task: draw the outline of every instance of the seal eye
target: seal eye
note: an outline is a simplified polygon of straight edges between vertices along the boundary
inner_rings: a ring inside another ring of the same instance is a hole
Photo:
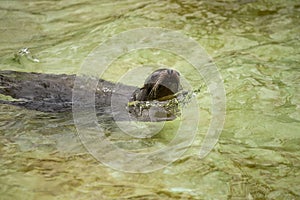
[[[153,73],[151,77],[149,78],[153,81],[157,81],[157,80],[160,75],[160,74],[158,71],[157,73]]]

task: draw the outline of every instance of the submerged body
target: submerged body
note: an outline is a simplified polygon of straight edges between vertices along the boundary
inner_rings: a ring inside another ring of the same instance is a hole
[[[12,97],[14,101],[1,100],[0,103],[2,103],[14,105],[44,112],[67,112],[72,110],[72,90],[76,76],[72,75],[60,74],[62,75],[51,74],[31,73],[11,71],[0,71],[0,94]],[[178,92],[179,84],[179,74],[177,71],[170,69],[160,69],[153,72],[146,80],[142,88],[120,84],[117,85],[122,93],[114,94],[126,99],[129,101],[149,101],[158,100],[165,96],[177,93]],[[95,106],[97,113],[110,114],[111,98],[116,84],[102,79],[99,79],[96,91],[95,92]],[[137,113],[131,112],[132,115],[138,115]],[[86,87],[82,92],[87,89]]]

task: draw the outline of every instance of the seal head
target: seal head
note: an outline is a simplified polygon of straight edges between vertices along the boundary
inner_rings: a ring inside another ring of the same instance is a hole
[[[159,69],[155,71],[146,79],[142,88],[136,90],[133,94],[131,98],[131,101],[148,101],[157,100],[159,101],[164,99],[162,98],[174,94],[178,92],[180,85],[180,74],[176,70],[170,69]]]

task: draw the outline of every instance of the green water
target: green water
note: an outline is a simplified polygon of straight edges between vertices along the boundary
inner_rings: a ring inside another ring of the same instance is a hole
[[[179,160],[158,171],[144,174],[133,174],[117,171],[103,165],[93,158],[82,145],[76,133],[71,114],[47,114],[0,104],[0,199],[174,199],[300,199],[300,93],[299,88],[300,72],[299,68],[300,54],[300,1],[257,1],[253,0],[185,1],[140,1],[136,0],[114,1],[88,1],[84,0],[64,1],[0,1],[0,70],[9,69],[19,71],[32,71],[46,73],[76,73],[87,55],[102,42],[114,35],[133,28],[152,27],[160,27],[178,31],[194,39],[205,49],[215,62],[224,80],[227,100],[226,111],[226,121],[218,143],[210,154],[205,159],[199,159],[198,154],[203,137],[206,133],[211,116],[209,95],[204,83],[196,77],[194,71],[184,65],[184,61],[167,59],[172,56],[165,52],[145,51],[132,52],[115,61],[103,77],[115,81],[135,65],[152,64],[167,65],[178,69],[194,88],[201,86],[202,90],[197,95],[200,112],[200,119],[198,133],[192,146]],[[140,141],[126,139],[118,145],[128,149],[140,145],[144,148],[154,144],[158,146],[166,143],[170,137],[167,132],[163,132],[153,138]],[[14,54],[23,47],[28,47],[32,54],[41,62],[35,62],[22,58],[18,63],[14,58]],[[178,125],[178,121],[166,123],[167,130],[171,130]],[[106,129],[114,140],[121,132],[114,133],[115,128]]]

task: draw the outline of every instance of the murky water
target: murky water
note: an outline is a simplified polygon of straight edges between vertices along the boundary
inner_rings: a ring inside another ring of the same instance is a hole
[[[204,159],[199,159],[198,154],[202,139],[207,130],[211,116],[209,95],[204,84],[189,67],[185,67],[184,61],[168,59],[168,52],[142,51],[133,52],[115,61],[103,77],[115,81],[135,65],[154,64],[167,65],[178,69],[194,88],[203,88],[197,95],[200,111],[199,130],[193,145],[180,159],[163,169],[151,173],[141,174],[133,174],[116,171],[101,164],[90,155],[82,145],[77,135],[71,114],[48,114],[0,104],[0,161],[0,199],[170,199],[300,199],[300,193],[300,133],[300,95],[299,87],[300,73],[299,69],[300,53],[300,3],[296,1],[257,1],[253,0],[211,1],[142,1],[135,0],[117,1],[93,1],[78,0],[74,1],[0,1],[0,69],[49,73],[76,73],[87,55],[102,42],[115,34],[134,28],[149,27],[159,27],[177,30],[194,39],[205,48],[217,65],[224,80],[227,98],[226,123],[218,143],[212,152]],[[167,133],[179,124],[178,120],[165,124],[168,131],[164,131],[150,139],[140,140],[126,140],[118,146],[129,149],[150,147],[154,144],[166,144],[171,136]],[[23,47],[28,47],[32,54],[41,62],[33,62],[27,59],[15,60],[13,55]],[[115,129],[108,124],[107,132],[114,140],[121,132],[114,133]]]

